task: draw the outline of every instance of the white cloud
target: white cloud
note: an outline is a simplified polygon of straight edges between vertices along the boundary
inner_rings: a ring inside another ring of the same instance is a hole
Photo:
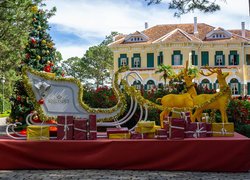
[[[107,35],[109,35],[111,31],[116,31],[127,34],[138,30],[140,31],[144,29],[144,22],[148,22],[150,27],[154,25],[161,24],[184,23],[192,23],[194,15],[198,17],[198,21],[212,25],[216,27],[219,26],[228,29],[240,28],[241,21],[246,21],[246,27],[249,28],[248,3],[246,0],[227,0],[225,4],[223,0],[219,0],[215,1],[222,4],[221,11],[211,14],[203,14],[199,12],[196,12],[185,15],[180,18],[174,18],[173,16],[174,10],[168,10],[166,4],[147,6],[144,0],[100,0],[93,0],[89,1],[83,0],[50,0],[46,1],[48,9],[56,5],[57,9],[56,15],[50,19],[50,23],[57,24],[60,28],[58,31],[65,33],[72,33],[83,39],[90,42],[89,44],[84,44],[81,46],[68,45],[58,44],[57,45],[64,58],[80,55],[81,57],[85,50],[80,48],[87,48],[87,46],[95,45],[97,38],[103,38]]]
[[[83,57],[83,56],[85,52],[88,48],[88,46],[83,46],[85,45],[79,46],[70,45],[64,46],[60,46],[60,45],[58,46],[56,45],[57,50],[60,52],[61,52],[63,59],[65,60],[71,57],[75,57],[75,56],[79,57]]]

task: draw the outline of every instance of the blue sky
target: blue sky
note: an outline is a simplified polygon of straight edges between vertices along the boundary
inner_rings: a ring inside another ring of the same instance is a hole
[[[103,39],[113,31],[126,34],[144,30],[144,23],[148,21],[149,27],[159,24],[191,23],[192,23],[195,15],[198,19],[198,23],[206,23],[216,27],[221,27],[227,29],[240,29],[242,20],[246,22],[246,28],[250,30],[250,19],[248,15],[248,0],[226,0],[226,4],[223,0],[216,0],[221,6],[221,11],[211,14],[204,14],[197,11],[190,13],[179,18],[173,17],[174,11],[168,9],[166,4],[170,0],[164,0],[164,4],[148,6],[144,0],[47,0],[46,2],[48,10],[54,6],[57,8],[56,15],[52,17],[49,21],[51,28],[50,33],[56,45],[57,50],[61,52],[64,59],[75,56],[82,57],[87,49],[92,46],[99,44]]]

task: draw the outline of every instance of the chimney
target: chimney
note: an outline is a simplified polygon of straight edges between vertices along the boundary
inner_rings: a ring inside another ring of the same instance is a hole
[[[197,23],[197,17],[194,17],[194,35],[197,35],[198,34]]]
[[[246,33],[245,28],[245,22],[241,22],[241,29],[242,33],[241,31],[242,35],[241,33],[242,37],[246,38],[244,37],[246,37],[245,34]]]
[[[148,29],[148,22],[145,22],[145,29]]]

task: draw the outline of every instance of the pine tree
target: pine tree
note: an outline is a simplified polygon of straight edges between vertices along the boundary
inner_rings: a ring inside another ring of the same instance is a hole
[[[56,9],[54,8],[49,11],[41,9],[38,9],[37,5],[34,5],[31,9],[33,14],[32,21],[32,28],[30,29],[28,43],[25,48],[24,53],[24,58],[20,66],[20,73],[23,66],[27,66],[32,68],[38,71],[44,71],[48,73],[54,73],[58,76],[62,76],[64,75],[61,69],[53,64],[57,61],[56,50],[54,47],[54,44],[51,37],[48,32],[50,28],[48,24],[48,19],[55,13]],[[34,107],[26,91],[23,84],[22,79],[16,82],[14,89],[14,95],[11,99],[12,105],[12,109],[10,117],[15,121],[22,122],[22,124],[25,124],[25,119],[28,114],[34,111]],[[39,117],[34,117],[37,119]]]

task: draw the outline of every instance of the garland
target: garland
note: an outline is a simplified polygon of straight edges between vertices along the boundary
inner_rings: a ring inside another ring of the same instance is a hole
[[[121,80],[121,83],[124,85],[126,93],[130,96],[137,100],[139,104],[150,109],[156,109],[163,110],[163,106],[157,104],[151,101],[146,99],[141,95],[140,91],[136,90],[135,87],[131,86],[129,86],[127,82],[125,80]]]
[[[24,86],[32,101],[34,105],[34,108],[38,113],[41,120],[46,121],[54,117],[49,117],[45,115],[42,109],[40,104],[37,101],[32,89],[32,85],[29,81],[27,74],[29,72],[33,74],[41,77],[44,79],[48,80],[61,81],[73,83],[77,85],[79,89],[78,96],[78,100],[83,109],[85,109],[87,112],[96,114],[97,113],[106,113],[104,114],[112,113],[116,111],[121,107],[121,111],[116,115],[112,117],[108,118],[98,119],[98,121],[104,122],[111,121],[115,118],[117,118],[125,112],[126,108],[126,99],[124,94],[120,91],[118,83],[118,77],[119,73],[125,72],[127,69],[127,67],[120,68],[116,73],[115,71],[114,80],[112,84],[114,88],[113,91],[118,101],[116,105],[111,108],[92,108],[85,104],[82,99],[83,95],[83,88],[79,80],[73,78],[53,77],[49,76],[47,73],[41,72],[36,71],[26,66],[22,68],[22,75]]]

